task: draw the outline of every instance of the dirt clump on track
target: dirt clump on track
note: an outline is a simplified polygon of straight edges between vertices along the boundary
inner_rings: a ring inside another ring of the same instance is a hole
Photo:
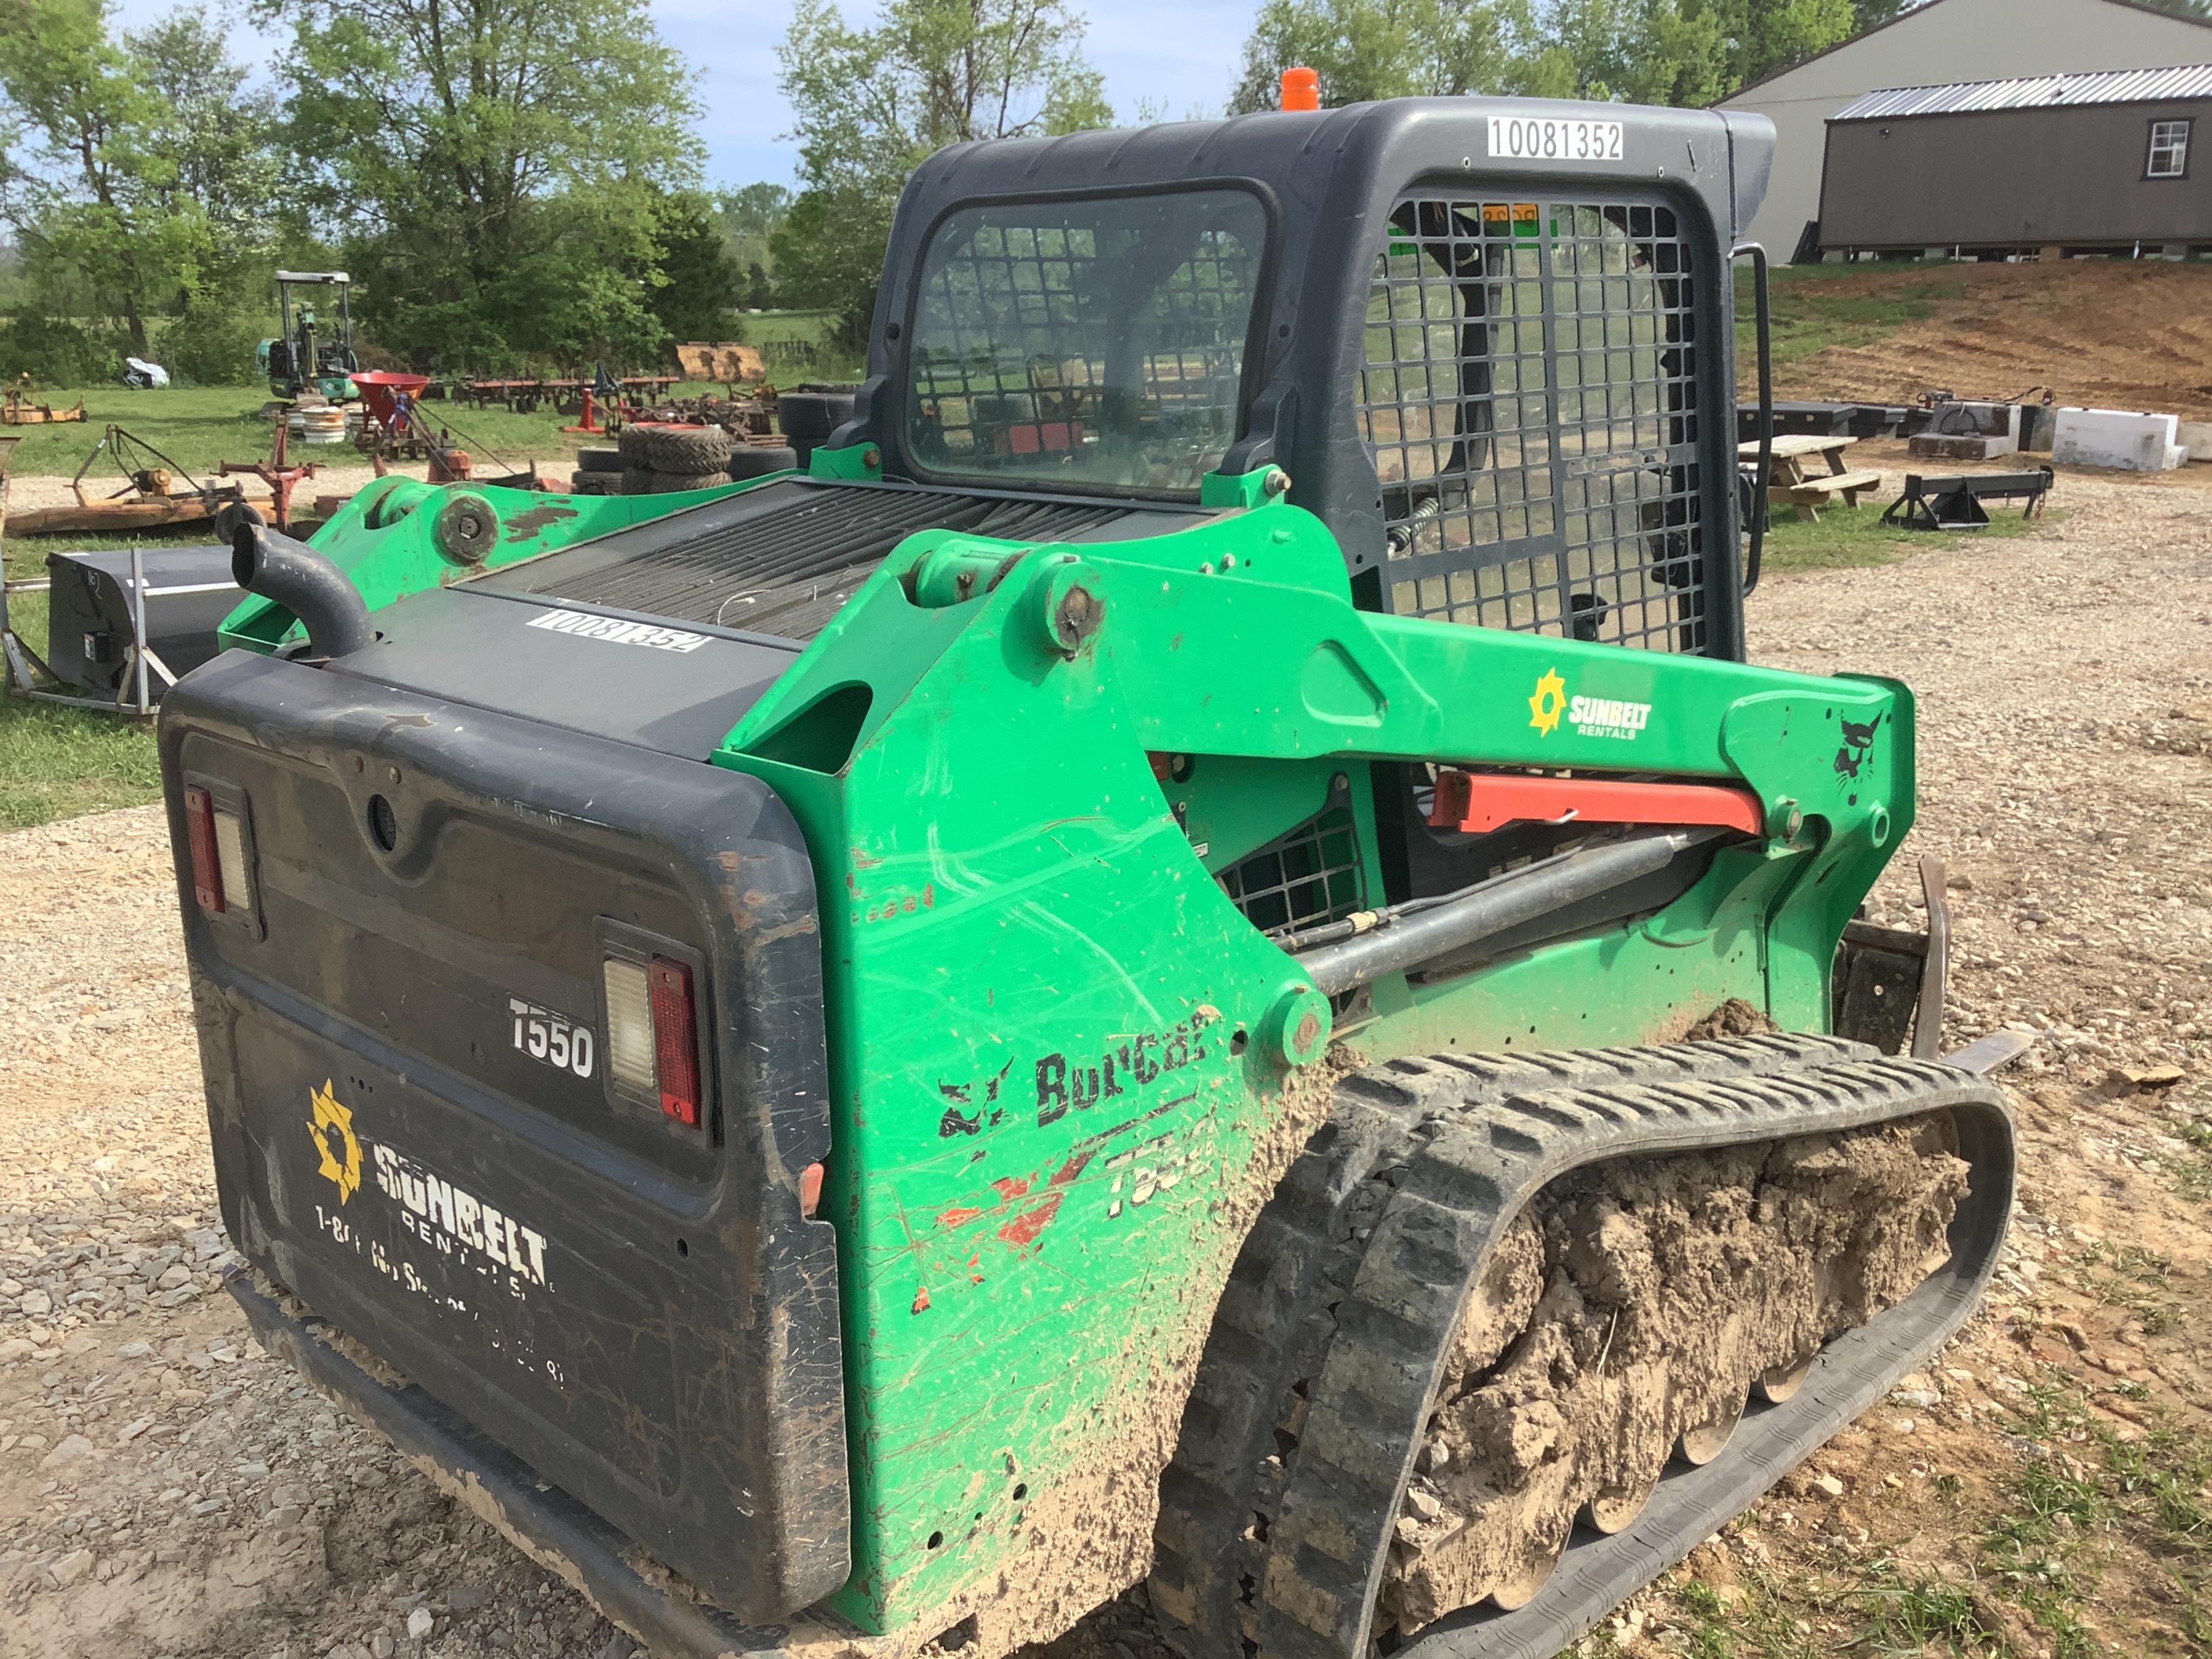
[[[1966,397],[2013,397],[2037,386],[2051,388],[2060,404],[2172,413],[2191,420],[2212,419],[2212,264],[2077,258],[2040,264],[1890,264],[1807,283],[1809,296],[1876,300],[1901,292],[1936,289],[1929,314],[1866,344],[1829,347],[1777,368],[1777,397],[1784,399],[1908,403],[1929,389],[1948,389]]]
[[[1680,1444],[1702,1462],[1729,1432],[1756,1378],[1771,1378],[1778,1399],[1827,1340],[1896,1304],[1937,1266],[1967,1175],[1948,1113],[1911,1121],[1755,1146],[1595,1166],[1547,1188],[1506,1232],[1463,1319],[1394,1547],[1383,1606],[1407,1632],[1492,1594],[1516,1606],[1546,1573],[1585,1507],[1602,1530],[1618,1530],[1640,1509]]]

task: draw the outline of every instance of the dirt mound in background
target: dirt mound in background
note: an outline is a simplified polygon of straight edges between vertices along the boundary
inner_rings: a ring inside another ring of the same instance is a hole
[[[2212,264],[2076,258],[2048,264],[1868,266],[1863,274],[1820,279],[1811,290],[1822,297],[1878,299],[1899,290],[1925,287],[1932,273],[1964,288],[1963,296],[1932,300],[1933,315],[1905,324],[1872,343],[1829,348],[1777,368],[1778,398],[1907,403],[1930,388],[1947,388],[1964,396],[2014,397],[2036,386],[2054,388],[2060,404],[2173,412],[2188,419],[2212,419]],[[1778,284],[1778,306],[1787,306],[1786,274]]]

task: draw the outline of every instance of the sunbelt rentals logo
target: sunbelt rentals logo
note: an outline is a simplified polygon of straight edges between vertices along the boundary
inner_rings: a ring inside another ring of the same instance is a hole
[[[1577,737],[1633,741],[1648,723],[1653,706],[1647,702],[1571,695],[1566,681],[1554,666],[1540,678],[1528,702],[1531,712],[1530,726],[1547,736],[1557,729],[1564,719]]]

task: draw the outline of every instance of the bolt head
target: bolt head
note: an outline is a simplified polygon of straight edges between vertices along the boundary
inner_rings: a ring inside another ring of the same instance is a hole
[[[1284,988],[1259,1024],[1261,1053],[1278,1064],[1295,1067],[1311,1064],[1326,1052],[1333,1024],[1328,1000],[1310,985],[1301,982]]]

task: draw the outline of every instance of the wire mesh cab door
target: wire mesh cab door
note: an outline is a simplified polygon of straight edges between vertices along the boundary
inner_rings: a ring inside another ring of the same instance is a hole
[[[1569,196],[1507,187],[1409,191],[1394,202],[1369,285],[1353,415],[1379,489],[1383,548],[1364,584],[1367,602],[1388,612],[1654,651],[1726,657],[1741,655],[1737,580],[1729,467],[1707,453],[1734,426],[1727,352],[1705,337],[1718,310],[1704,286],[1724,272],[1711,237],[1661,197],[1594,191]],[[1378,836],[1393,895],[1445,891],[1521,859],[1548,854],[1571,830],[1526,823],[1476,837],[1430,830],[1425,823],[1429,768],[1376,767]]]
[[[1520,197],[1517,192],[1436,190],[1406,194],[1394,206],[1370,287],[1355,416],[1381,491],[1386,548],[1375,598],[1391,612],[1663,651],[1735,655],[1735,605],[1711,592],[1714,579],[1734,580],[1726,512],[1714,512],[1704,457],[1701,401],[1732,395],[1701,357],[1710,267],[1675,209],[1659,200]]]

